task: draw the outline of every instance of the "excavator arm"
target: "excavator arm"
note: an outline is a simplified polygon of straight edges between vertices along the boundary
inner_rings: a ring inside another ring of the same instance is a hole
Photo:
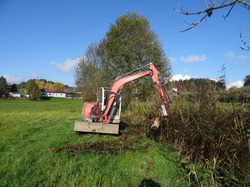
[[[122,77],[117,77],[115,81],[112,86],[110,93],[108,97],[106,109],[104,110],[102,114],[102,118],[101,122],[106,124],[110,123],[110,118],[113,114],[111,110],[115,100],[116,100],[121,92],[121,91],[126,83],[130,82],[148,75],[151,76],[153,82],[160,95],[163,102],[164,107],[167,113],[169,103],[171,103],[171,100],[168,94],[164,84],[160,81],[159,72],[152,63],[147,64],[149,65],[144,66],[141,68],[136,69]],[[149,67],[148,70],[137,73],[134,73],[140,71],[143,67],[145,70],[145,67]],[[167,93],[169,100],[166,97],[163,90],[163,86],[164,88],[166,93]]]

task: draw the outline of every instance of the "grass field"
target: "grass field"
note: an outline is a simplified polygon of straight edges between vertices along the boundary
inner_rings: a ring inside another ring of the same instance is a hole
[[[123,131],[122,135],[118,136],[114,136],[93,134],[86,134],[82,136],[77,136],[73,130],[75,120],[81,120],[80,115],[82,104],[82,100],[62,99],[52,99],[44,101],[14,100],[8,100],[0,101],[0,182],[1,186],[105,186],[158,186],[184,186],[189,185],[187,175],[190,171],[187,164],[181,161],[183,158],[172,149],[167,147],[161,143],[145,138],[138,128],[129,126]]]

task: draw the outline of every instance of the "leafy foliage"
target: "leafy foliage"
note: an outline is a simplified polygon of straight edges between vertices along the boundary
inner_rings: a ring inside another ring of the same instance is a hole
[[[20,82],[22,83],[17,84],[17,86],[18,90],[23,89],[25,89],[27,85],[27,82],[25,81]]]
[[[170,76],[170,63],[165,54],[159,41],[157,36],[154,31],[150,30],[150,24],[148,20],[144,16],[139,14],[135,12],[132,13],[128,12],[127,14],[122,16],[118,17],[114,24],[111,24],[109,30],[106,34],[104,38],[100,43],[98,51],[100,55],[102,60],[104,73],[105,77],[110,79],[113,77],[119,76],[130,71],[148,63],[153,62],[157,69],[160,71],[161,75],[166,77]],[[149,95],[153,93],[153,87],[150,80],[146,79],[142,79],[128,84],[123,91],[126,98],[125,99],[129,100],[134,94],[137,98],[145,100]]]
[[[38,86],[38,88],[54,88],[58,90],[65,90],[65,87],[63,83],[59,82],[55,82],[49,81],[49,82],[45,80],[41,79],[42,80],[35,80],[35,82]]]
[[[57,83],[53,84],[53,88],[57,89],[58,90],[65,90],[65,88],[64,84],[60,82],[55,82]]]
[[[39,89],[37,85],[33,79],[30,79],[28,82],[26,89],[27,93],[28,95],[29,93],[29,98],[35,100],[36,100],[40,99],[41,95],[41,91]]]
[[[18,91],[17,84],[12,84],[10,88],[10,92],[17,92]]]
[[[87,100],[97,96],[97,93],[100,86],[111,86],[111,80],[116,77],[122,75],[150,62],[153,62],[155,66],[160,72],[163,77],[170,77],[170,63],[166,56],[158,39],[158,37],[154,32],[150,30],[150,25],[148,20],[143,16],[135,12],[132,13],[128,12],[128,13],[117,18],[114,24],[111,24],[109,30],[99,44],[93,43],[89,46],[85,55],[81,60],[75,72],[75,82],[79,89],[86,94],[82,96]],[[123,90],[123,99],[127,104],[130,103],[131,98],[135,98],[145,101],[154,91],[154,86],[151,80],[144,78],[142,79],[136,80],[126,85]]]
[[[44,87],[46,83],[44,82],[46,81],[40,80],[35,80],[35,82],[38,86],[38,88],[46,88]]]
[[[10,88],[9,90],[9,85],[6,79],[2,76],[0,78],[0,98],[3,96],[7,96],[9,92]]]

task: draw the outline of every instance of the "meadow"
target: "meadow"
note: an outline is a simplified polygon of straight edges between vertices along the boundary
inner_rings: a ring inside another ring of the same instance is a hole
[[[1,186],[145,186],[149,185],[162,186],[185,186],[195,183],[196,179],[189,180],[188,175],[191,170],[189,164],[181,154],[162,142],[147,138],[143,132],[143,128],[128,125],[119,136],[92,134],[85,134],[78,136],[73,130],[74,122],[81,119],[80,115],[83,104],[81,100],[65,99],[59,99],[53,98],[50,100],[37,101],[23,100],[0,100],[0,107],[0,182]]]

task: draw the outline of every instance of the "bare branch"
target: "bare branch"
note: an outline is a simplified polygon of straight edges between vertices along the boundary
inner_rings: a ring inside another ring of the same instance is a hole
[[[246,1],[238,0],[237,0],[238,2],[246,6],[246,8],[250,9],[248,8],[250,8],[250,3],[244,2]]]
[[[226,16],[223,16],[225,20],[227,17],[228,17],[234,7],[236,3],[236,1],[231,7],[229,11]]]
[[[240,32],[240,37],[241,41],[245,46],[247,48],[240,47],[241,49],[246,51],[250,51],[250,48],[243,39],[241,32],[241,29]]]
[[[214,10],[221,9],[227,7],[231,7],[229,11],[225,17],[224,15],[224,18],[228,17],[235,5],[238,4],[243,5],[245,8],[250,9],[250,3],[248,3],[242,0],[234,0],[230,2],[226,3],[226,1],[224,0],[222,4],[218,6],[215,6],[215,1],[210,0],[210,4],[209,5],[207,0],[205,0],[206,5],[206,9],[202,11],[192,12],[194,13],[188,12],[186,11],[182,5],[178,5],[180,6],[180,10],[178,10],[174,8],[175,11],[181,14],[188,15],[194,15],[205,14],[201,19],[194,23],[190,24],[191,26],[188,28],[179,32],[184,32],[189,30],[195,27],[199,24],[208,16],[212,16]]]
[[[197,22],[196,23],[192,23],[190,24],[191,23],[185,22],[187,23],[192,26],[190,26],[190,27],[182,31],[178,31],[181,32],[185,32],[195,27],[207,17],[208,15],[207,14]]]

